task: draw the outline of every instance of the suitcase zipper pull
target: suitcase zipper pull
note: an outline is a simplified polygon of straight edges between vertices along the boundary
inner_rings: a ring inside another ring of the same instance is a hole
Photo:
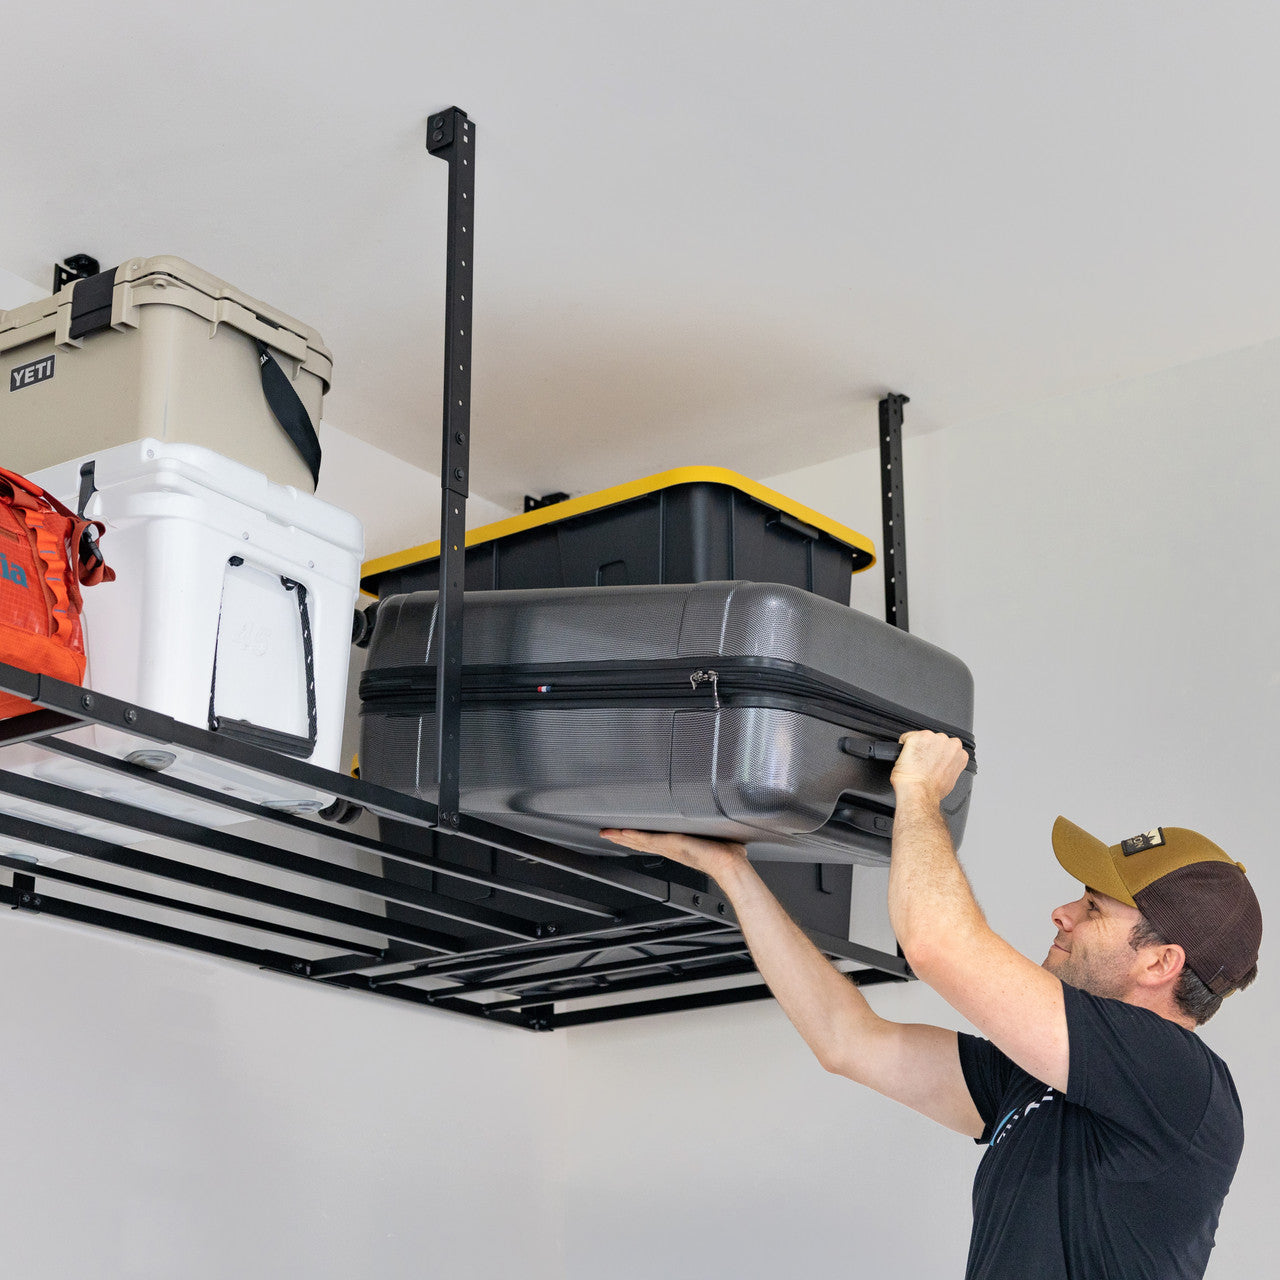
[[[710,683],[716,710],[721,709],[718,694],[718,673],[713,669],[698,669],[693,672],[690,677],[691,686],[696,693],[701,685]]]

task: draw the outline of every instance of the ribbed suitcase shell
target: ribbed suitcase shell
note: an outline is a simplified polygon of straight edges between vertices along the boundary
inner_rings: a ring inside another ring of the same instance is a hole
[[[681,831],[746,841],[754,858],[815,862],[879,862],[887,857],[894,799],[886,763],[857,758],[841,749],[841,740],[893,739],[906,728],[944,725],[968,738],[972,727],[972,676],[961,661],[935,646],[840,604],[792,587],[758,583],[706,583],[697,585],[479,592],[466,597],[464,658],[469,677],[493,668],[513,668],[524,689],[512,698],[478,705],[464,698],[461,772],[463,809],[581,850],[617,852],[594,833],[602,826]],[[421,667],[425,691],[434,675],[435,592],[395,596],[380,603],[362,691],[361,770],[367,780],[434,798],[436,719],[419,694],[397,700],[375,694],[382,672]],[[625,682],[627,669],[679,659],[672,690],[652,703],[587,694],[579,706],[557,696],[556,680],[569,674],[569,664],[612,664]],[[759,665],[770,675],[793,668],[824,677],[830,689],[804,698],[752,692],[735,676],[736,692],[722,696],[705,676],[718,659],[725,668]],[[957,845],[963,833],[972,775],[966,773],[944,807]],[[873,706],[853,714],[840,700],[848,690]],[[684,697],[679,682],[703,674]],[[888,704],[900,713],[881,714],[874,709]]]
[[[332,372],[332,357],[317,331],[176,256],[131,259],[116,269],[109,326],[80,338],[70,337],[73,299],[78,281],[49,297],[0,314],[0,361],[10,385],[0,415],[5,441],[5,465],[26,475],[89,453],[143,438],[208,447],[267,475],[272,481],[312,493],[315,487],[309,470],[268,407],[262,390],[255,339],[265,342],[291,382],[316,427]],[[14,385],[15,372],[37,363],[52,376]]]

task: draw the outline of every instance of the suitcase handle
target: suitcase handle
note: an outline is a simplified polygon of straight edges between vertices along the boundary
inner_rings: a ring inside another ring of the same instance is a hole
[[[867,739],[859,739],[846,736],[840,739],[839,748],[842,753],[861,759],[889,762],[895,762],[901,754],[902,744],[896,741],[878,741]]]
[[[842,753],[861,759],[888,762],[896,762],[902,752],[902,743],[895,741],[879,741],[867,739],[857,739],[845,736],[839,741],[839,748]],[[978,769],[971,749],[965,771],[975,775]]]

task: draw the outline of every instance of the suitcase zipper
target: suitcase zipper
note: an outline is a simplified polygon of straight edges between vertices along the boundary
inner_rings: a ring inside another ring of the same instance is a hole
[[[700,686],[710,683],[716,710],[720,709],[720,703],[718,691],[718,672],[712,669],[697,669],[690,676],[690,684],[696,694]]]
[[[691,669],[689,660],[658,660],[627,664],[591,663],[464,667],[463,704],[470,707],[499,703],[503,705],[620,706],[636,703],[674,708],[707,706],[708,697],[713,708],[763,706],[813,714],[820,708],[824,718],[885,741],[911,729],[929,728],[960,739],[972,756],[974,751],[972,732],[917,714],[897,704],[842,684],[784,659],[718,656],[714,667],[704,662]],[[435,667],[431,664],[369,670],[360,681],[361,710],[407,717],[433,713],[435,702]]]

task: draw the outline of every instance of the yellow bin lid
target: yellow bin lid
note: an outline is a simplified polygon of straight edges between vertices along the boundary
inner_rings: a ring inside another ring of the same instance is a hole
[[[721,467],[691,466],[675,469],[540,508],[467,531],[466,546],[471,547],[600,510],[679,485],[710,483],[731,487],[830,536],[855,552],[856,573],[875,564],[875,547],[869,538],[743,475]],[[438,539],[369,561],[362,566],[361,589],[370,594],[376,594],[376,581],[382,574],[439,558],[441,545]]]

